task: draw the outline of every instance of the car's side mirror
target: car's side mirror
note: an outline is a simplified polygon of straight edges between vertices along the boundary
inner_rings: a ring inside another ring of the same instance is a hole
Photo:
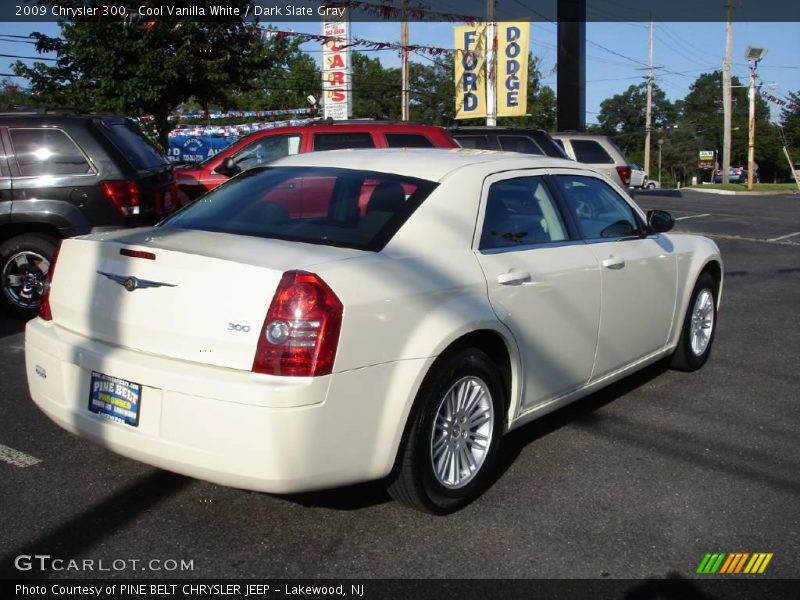
[[[241,172],[241,168],[236,165],[232,157],[228,157],[215,169],[217,173],[226,176],[231,177]]]
[[[651,210],[647,212],[647,223],[648,227],[652,232],[657,233],[667,232],[673,228],[675,221],[671,214],[669,212],[661,210]]]

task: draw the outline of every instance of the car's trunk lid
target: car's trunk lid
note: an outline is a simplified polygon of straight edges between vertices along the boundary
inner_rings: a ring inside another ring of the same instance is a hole
[[[354,258],[368,253],[362,251],[211,232],[148,228],[63,241],[56,267],[50,297],[53,320],[56,324],[92,339],[156,355],[238,369],[250,370],[264,318],[283,273],[291,269],[310,270],[322,263]]]

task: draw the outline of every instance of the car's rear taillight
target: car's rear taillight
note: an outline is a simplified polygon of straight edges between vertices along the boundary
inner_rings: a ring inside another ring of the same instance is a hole
[[[51,259],[48,271],[45,276],[41,302],[39,308],[38,314],[39,318],[48,321],[52,321],[52,315],[49,300],[51,284],[56,265],[58,254],[61,246],[61,242],[60,240]]]
[[[135,181],[127,180],[113,180],[102,182],[102,189],[107,200],[109,200],[121,216],[126,217],[132,216],[140,214],[140,194],[138,185]]]
[[[264,322],[257,346],[253,367],[253,372],[286,376],[315,376],[331,374],[338,344],[343,312],[343,305],[337,296],[318,275],[301,271],[289,271],[284,274],[276,291]]]
[[[629,185],[631,177],[631,168],[628,166],[617,166],[616,169],[622,182],[625,186]]]

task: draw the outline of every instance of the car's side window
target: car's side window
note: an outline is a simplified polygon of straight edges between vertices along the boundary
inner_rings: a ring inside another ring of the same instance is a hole
[[[64,131],[52,128],[10,128],[9,132],[14,152],[14,157],[18,165],[22,176],[63,175],[78,175],[94,173],[93,169],[80,149]]]
[[[436,146],[429,138],[422,134],[404,133],[385,133],[384,135],[388,147],[393,148],[432,148]]]
[[[583,238],[590,240],[616,238],[635,235],[640,231],[642,226],[633,209],[610,185],[598,178],[575,175],[556,175],[554,179],[564,199],[568,211],[573,215]]]
[[[369,132],[348,132],[344,133],[315,133],[314,138],[313,147],[315,151],[343,149],[374,148],[375,146],[372,136]]]
[[[267,136],[257,140],[240,151],[233,159],[234,163],[242,170],[244,170],[270,162],[289,155],[297,154],[299,151],[300,135],[278,135],[276,136]]]
[[[479,250],[485,250],[542,244],[567,240],[569,235],[555,203],[541,176],[508,179],[491,184],[488,192]]]
[[[501,149],[505,151],[509,151],[518,152],[535,155],[545,155],[542,150],[534,140],[527,136],[521,135],[499,135],[498,139]]]
[[[489,149],[490,147],[489,141],[487,135],[457,135],[456,140],[462,148],[479,149]]]

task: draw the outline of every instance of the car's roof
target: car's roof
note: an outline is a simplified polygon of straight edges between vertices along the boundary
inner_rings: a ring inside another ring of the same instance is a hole
[[[487,166],[492,165],[492,171],[501,171],[528,168],[581,168],[574,161],[535,155],[507,152],[458,148],[449,149],[429,148],[398,149],[388,148],[384,149],[347,149],[307,153],[285,157],[273,162],[270,166],[306,166],[333,167],[391,173],[434,181],[440,181],[453,172],[466,167]]]

